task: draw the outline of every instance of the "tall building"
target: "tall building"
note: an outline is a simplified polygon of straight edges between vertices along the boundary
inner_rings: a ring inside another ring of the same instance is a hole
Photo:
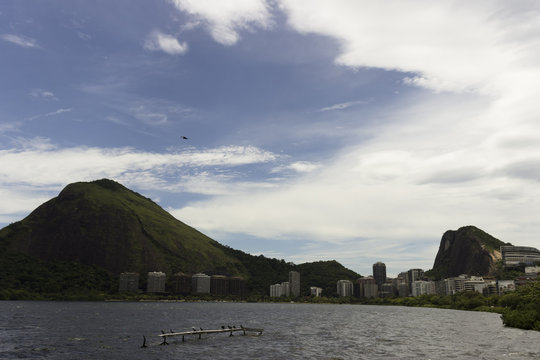
[[[239,277],[233,277],[228,279],[229,283],[229,292],[231,295],[244,296],[246,292],[245,281],[243,278]]]
[[[380,289],[382,284],[386,282],[386,268],[385,264],[381,262],[376,262],[378,263],[373,264],[373,277],[379,289]]]
[[[407,280],[409,284],[413,283],[415,281],[422,280],[424,277],[424,271],[421,269],[411,269],[407,271]]]
[[[185,274],[180,272],[175,274],[171,276],[172,285],[172,289],[173,293],[180,294],[187,294],[191,293],[192,289],[192,279],[191,275]]]
[[[290,296],[295,297],[301,296],[300,295],[300,273],[295,271],[290,271],[289,274],[290,295]]]
[[[229,291],[229,282],[227,277],[222,275],[213,275],[212,277],[211,275],[210,288],[210,293],[213,295],[227,295]]]
[[[139,273],[127,272],[125,272],[120,274],[119,283],[119,292],[134,292],[134,293],[139,291]]]
[[[150,272],[148,273],[147,282],[147,292],[152,293],[161,293],[165,292],[165,290],[166,274],[162,272]]]
[[[197,273],[192,276],[192,291],[195,293],[203,294],[207,293],[206,294],[210,293],[211,279],[211,277],[203,273]]]
[[[418,269],[411,269],[407,271],[407,282],[409,286],[409,290],[412,294],[412,284],[416,281],[423,280],[424,276],[424,271],[421,269],[416,268]]]
[[[353,294],[353,284],[351,281],[347,280],[339,280],[337,283],[337,290],[338,296],[352,296]]]

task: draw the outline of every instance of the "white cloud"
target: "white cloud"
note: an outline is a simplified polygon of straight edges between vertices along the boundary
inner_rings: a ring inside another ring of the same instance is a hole
[[[30,94],[34,97],[39,98],[50,100],[55,100],[55,101],[59,100],[55,95],[53,92],[47,90],[39,89],[33,89]]]
[[[356,100],[358,101],[353,101],[336,104],[326,107],[320,109],[319,112],[342,110],[343,110],[356,105],[363,105],[367,104],[372,101],[370,100]]]
[[[170,0],[178,9],[196,17],[206,22],[213,38],[218,42],[224,45],[234,45],[240,38],[239,31],[248,30],[255,26],[257,27],[268,28],[272,25],[272,19],[269,7],[265,0],[230,0],[226,1],[216,0],[205,1],[191,0]]]
[[[175,192],[182,191],[203,194],[228,194],[267,186],[259,183],[234,183],[234,172],[227,173],[227,169],[242,165],[272,162],[279,158],[271,153],[254,147],[226,146],[212,149],[198,150],[193,149],[178,153],[151,153],[138,151],[131,148],[106,148],[77,147],[60,149],[45,138],[37,138],[31,139],[17,138],[12,149],[0,151],[0,188],[4,188],[2,199],[10,199],[10,207],[3,201],[4,206],[0,206],[0,219],[15,220],[15,213],[28,212],[45,200],[51,197],[51,189],[56,192],[69,183],[79,181],[89,181],[101,178],[113,178],[132,188]],[[35,189],[30,193],[20,190],[22,187]]]
[[[40,48],[40,47],[37,43],[37,41],[31,38],[19,35],[11,34],[0,34],[0,39],[2,39],[9,42],[22,47],[29,48]]]
[[[517,63],[524,63],[533,66],[534,50],[538,45],[536,38],[530,35],[540,30],[540,24],[535,20],[540,10],[538,5],[530,2],[502,3],[498,1],[479,1],[465,5],[454,1],[438,1],[427,4],[421,1],[403,1],[399,0],[379,2],[337,0],[330,3],[326,1],[298,1],[280,0],[280,7],[287,15],[290,26],[301,32],[318,34],[333,37],[341,43],[341,52],[336,60],[338,64],[354,67],[375,67],[416,73],[408,81],[412,83],[440,91],[449,90],[453,91],[478,90],[489,92],[500,90],[502,83],[498,83],[501,68],[507,69]],[[525,4],[523,10],[517,7]]]
[[[59,115],[63,113],[70,112],[73,110],[70,108],[61,108],[55,111],[43,114],[34,115],[34,116],[28,118],[27,120],[35,120],[42,117],[47,117]]]
[[[188,50],[188,46],[186,42],[181,43],[173,36],[166,34],[159,31],[155,30],[148,35],[144,43],[144,49],[151,51],[162,51],[168,54],[173,55],[180,55],[185,54]]]
[[[183,167],[233,167],[249,164],[271,162],[277,160],[277,155],[251,146],[226,146],[212,149],[200,150],[193,149],[178,153],[155,153],[141,152],[131,148],[102,148],[78,147],[59,149],[44,138],[19,139],[17,148],[8,150],[0,150],[0,159],[3,165],[0,171],[0,183],[23,183],[41,185],[52,185],[105,177],[112,177],[117,178],[129,173],[152,171],[157,178],[168,171],[175,173]]]

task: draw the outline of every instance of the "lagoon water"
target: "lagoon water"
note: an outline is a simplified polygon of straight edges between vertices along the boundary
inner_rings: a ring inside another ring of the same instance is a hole
[[[228,303],[136,302],[47,302],[1,301],[0,306],[0,359],[127,359],[131,360],[146,359],[401,359],[540,359],[540,332],[504,328],[498,314],[424,308],[352,305]],[[200,341],[196,336],[169,340],[170,345],[160,346],[161,339],[158,335],[163,330],[183,331],[197,328],[216,329],[228,324],[265,328],[262,337],[221,334],[205,335]],[[144,334],[150,347],[140,349]]]

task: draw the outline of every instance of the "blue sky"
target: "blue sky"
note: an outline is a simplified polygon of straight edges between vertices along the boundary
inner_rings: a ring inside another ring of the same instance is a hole
[[[0,2],[0,227],[21,219],[71,182],[110,178],[153,199],[179,219],[232,248],[298,263],[334,259],[363,275],[370,275],[373,262],[384,261],[391,276],[414,267],[431,269],[443,231],[473,224],[507,243],[540,247],[540,176],[540,64],[540,5],[530,1],[477,1],[472,4],[454,1],[295,1],[281,0],[41,1],[9,0]]]

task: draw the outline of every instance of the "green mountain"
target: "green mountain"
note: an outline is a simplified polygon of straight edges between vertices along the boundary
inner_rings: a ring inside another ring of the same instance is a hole
[[[287,280],[289,270],[302,269],[303,294],[310,285],[318,286],[334,284],[346,274],[351,280],[360,276],[334,262],[321,262],[317,265],[296,265],[280,260],[251,255],[222,245],[193,228],[176,219],[151,200],[111,180],[103,179],[98,181],[73,183],[65,187],[58,196],[41,205],[24,219],[0,230],[0,289],[20,289],[38,292],[62,292],[88,289],[114,292],[117,288],[117,276],[124,271],[140,272],[142,281],[148,271],[162,271],[170,275],[177,272],[192,273],[201,272],[245,277],[250,293],[267,294],[269,285]],[[309,285],[305,280],[317,282]],[[325,281],[329,284],[318,284]]]
[[[434,265],[430,275],[438,279],[443,278],[457,276],[462,274],[486,276],[494,272],[496,262],[501,259],[500,246],[506,244],[489,234],[474,226],[466,226],[455,230],[449,230],[444,233],[441,240],[439,249],[435,259]]]
[[[0,230],[0,243],[9,252],[22,253],[46,261],[53,260],[68,261],[75,260],[85,265],[95,265],[115,274],[126,271],[133,271],[143,273],[150,271],[162,271],[168,273],[181,271],[191,273],[202,271],[218,271],[241,276],[247,275],[245,267],[236,259],[225,254],[219,247],[218,243],[189,226],[179,221],[152,201],[111,180],[104,179],[88,183],[81,182],[68,185],[57,197],[41,205],[23,220]]]

